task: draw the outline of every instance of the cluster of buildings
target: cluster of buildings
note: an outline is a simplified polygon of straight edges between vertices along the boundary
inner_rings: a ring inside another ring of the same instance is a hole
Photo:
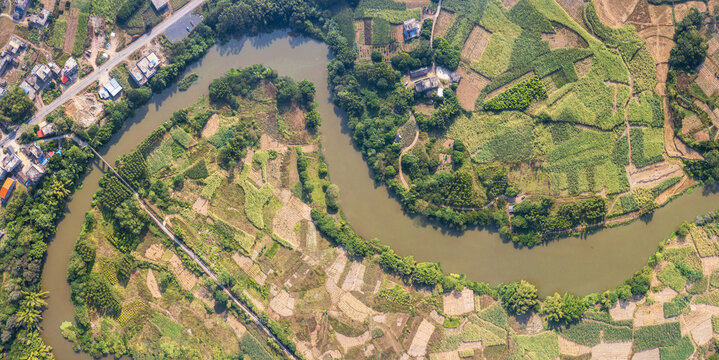
[[[11,196],[14,189],[18,183],[28,187],[32,186],[38,183],[47,172],[45,168],[48,162],[50,157],[54,156],[55,152],[44,153],[37,144],[34,143],[27,146],[21,146],[18,152],[10,146],[6,147],[6,153],[0,161],[0,181],[4,182],[0,190],[0,202],[5,205]]]
[[[78,65],[75,59],[71,57],[65,63],[64,67],[60,68],[56,63],[51,61],[46,64],[36,64],[29,75],[23,80],[20,86],[27,94],[32,101],[53,79],[58,78],[63,84],[67,84],[78,72]]]
[[[153,52],[152,52],[141,59],[129,70],[130,76],[137,85],[140,86],[144,85],[151,77],[155,75],[160,66],[160,60],[158,56]]]
[[[461,76],[455,72],[448,73],[446,69],[438,67],[437,73],[439,76],[431,74],[433,76],[424,77],[431,73],[429,67],[423,67],[410,71],[410,79],[419,79],[414,82],[415,91],[419,93],[437,89],[437,95],[441,97],[443,96],[443,88],[441,88],[440,76],[446,81],[448,80],[450,84],[458,84],[461,80]]]
[[[10,68],[19,65],[19,57],[26,48],[27,45],[21,40],[14,36],[11,37],[7,44],[0,53],[0,76],[3,76]],[[4,89],[4,85],[0,87]],[[1,89],[0,93],[4,92]]]
[[[37,14],[31,14],[28,18],[29,26],[33,26],[41,28],[46,26],[50,15],[51,11],[47,9],[43,9]],[[14,20],[19,21],[27,14],[28,10],[32,5],[32,0],[15,0],[13,15],[12,15]]]

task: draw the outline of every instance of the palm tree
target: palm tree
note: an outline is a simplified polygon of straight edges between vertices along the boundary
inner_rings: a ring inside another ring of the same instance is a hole
[[[21,307],[35,309],[39,309],[47,305],[47,303],[44,299],[48,296],[49,292],[47,291],[36,292],[22,291],[23,297],[21,301]]]
[[[27,334],[24,344],[27,345],[23,355],[21,357],[22,360],[48,360],[53,359],[52,350],[50,346],[45,345],[43,341],[40,337],[38,331],[32,331]]]
[[[41,314],[39,310],[33,308],[21,307],[17,314],[17,319],[26,326],[27,329],[35,328],[38,324],[41,318]]]

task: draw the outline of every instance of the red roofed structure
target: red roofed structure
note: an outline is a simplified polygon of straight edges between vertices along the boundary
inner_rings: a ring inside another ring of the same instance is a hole
[[[43,138],[45,135],[42,130],[43,129],[38,129],[40,130],[37,130],[36,134],[38,138]]]
[[[4,183],[2,187],[1,189],[0,187],[0,200],[4,203],[9,199],[16,182],[11,178],[7,178]]]
[[[61,82],[64,84],[68,82],[69,80],[69,79],[63,72],[63,74],[61,78]]]

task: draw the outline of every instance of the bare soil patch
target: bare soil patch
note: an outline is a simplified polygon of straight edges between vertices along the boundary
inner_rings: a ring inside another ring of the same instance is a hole
[[[343,349],[345,353],[350,349],[359,346],[365,345],[371,338],[370,332],[366,330],[362,335],[355,337],[350,337],[343,335],[339,333],[335,333],[335,337]]]
[[[344,293],[340,299],[338,304],[338,308],[346,315],[353,320],[359,322],[363,322],[367,319],[374,314],[374,311],[368,307],[354,296],[349,293]]]
[[[719,89],[719,79],[717,79],[716,74],[717,70],[713,63],[709,61],[704,61],[702,65],[699,66],[699,73],[696,82],[702,89],[706,94],[710,95]]]
[[[599,17],[602,22],[613,27],[619,27],[623,26],[630,15],[634,10],[635,7],[639,0],[599,0],[594,2]]]
[[[153,244],[146,250],[144,256],[148,259],[152,261],[157,261],[161,259],[165,251],[164,245],[160,244]]]
[[[225,320],[237,337],[239,339],[245,334],[247,330],[246,329],[233,315],[226,315]]]
[[[667,63],[668,61],[671,50],[673,48],[674,44],[673,40],[662,35],[655,34],[655,35],[646,38],[647,48],[654,60],[655,64]],[[659,30],[656,30],[656,33],[659,33]]]
[[[210,205],[210,201],[200,196],[195,202],[192,207],[192,210],[199,214],[203,216],[207,216],[209,211]]]
[[[509,10],[520,1],[518,0],[502,0],[501,2],[506,9]]]
[[[658,348],[654,348],[656,349],[645,350],[645,351],[638,352],[633,355],[631,359],[634,360],[655,360],[660,358],[660,353]]]
[[[462,66],[457,71],[463,77],[457,88],[457,96],[461,106],[466,110],[474,110],[475,106],[475,101],[483,88],[490,83],[490,80],[479,74]]]
[[[617,321],[624,320],[629,320],[633,319],[634,313],[637,307],[635,302],[629,301],[619,301],[610,308],[609,312],[613,320]]]
[[[701,12],[706,12],[707,10],[706,3],[702,1],[688,1],[678,4],[674,4],[674,14],[676,18],[676,22],[679,23],[688,14],[689,10],[693,8],[698,10]]]
[[[278,314],[283,317],[288,317],[293,315],[295,305],[296,301],[287,291],[283,289],[274,297],[270,300],[269,305],[272,310]]]
[[[556,26],[555,29],[555,33],[542,34],[542,39],[549,42],[550,49],[564,48],[571,47],[578,47],[585,48],[589,46],[584,39],[575,32],[567,27],[561,26]]]
[[[431,336],[435,329],[435,326],[425,319],[423,319],[418,328],[413,338],[409,349],[407,352],[408,355],[416,357],[425,355],[427,350],[427,345]]]
[[[631,352],[632,342],[619,342],[615,343],[602,343],[592,347],[592,359],[628,359]]]
[[[663,315],[663,303],[658,302],[648,306],[643,306],[639,307],[635,313],[634,320],[634,326],[637,327],[649,325],[653,325],[660,324],[667,322]]]
[[[219,128],[220,120],[220,118],[218,114],[213,114],[207,122],[201,134],[202,138],[208,138],[215,134]]]
[[[557,0],[557,2],[575,21],[579,24],[584,24],[583,19],[583,15],[582,11],[583,11],[584,0]]]
[[[575,70],[579,78],[580,77],[581,77],[588,73],[593,63],[593,57],[589,57],[574,63]]]
[[[696,114],[692,114],[691,116],[688,116],[683,119],[682,120],[682,128],[681,130],[684,135],[691,133],[694,130],[701,127],[702,125],[701,121]]]
[[[474,311],[474,294],[472,290],[468,289],[464,289],[463,291],[452,291],[451,293],[443,295],[443,305],[444,313],[448,315],[459,315]]]
[[[705,129],[695,133],[693,136],[693,139],[698,142],[707,141],[711,140],[709,129]]]
[[[63,47],[63,52],[67,54],[72,53],[75,35],[78,23],[79,9],[72,7],[67,17],[67,21],[66,30]]]
[[[437,22],[435,25],[434,34],[435,37],[443,37],[447,32],[454,20],[455,14],[449,11],[443,10],[438,17]]]
[[[662,5],[658,6],[654,5],[650,5],[649,10],[650,15],[653,24],[658,25],[666,25],[673,26],[672,9],[670,5]]]
[[[574,357],[578,357],[587,354],[591,353],[591,348],[587,346],[583,345],[567,340],[560,336],[558,338],[559,342],[560,352],[561,354],[570,356]]]
[[[627,167],[629,179],[631,189],[642,187],[640,188],[652,188],[660,184],[665,180],[674,177],[683,175],[682,168],[678,165],[665,161],[660,162],[637,169],[632,163]]]
[[[491,34],[483,28],[479,26],[475,26],[471,32],[466,42],[465,43],[460,56],[470,62],[474,61],[478,61],[481,57],[488,43]]]
[[[689,188],[695,185],[697,182],[688,176],[684,175],[680,182],[669,188],[658,196],[655,200],[655,204],[663,204],[674,196],[678,195],[682,193]]]
[[[445,352],[435,353],[431,354],[430,358],[434,360],[460,360],[460,358],[457,351],[449,351]]]
[[[146,277],[146,284],[150,292],[154,298],[161,298],[162,296],[157,282],[153,272],[152,269],[148,269],[148,271]]]
[[[718,268],[719,270],[719,256],[712,256],[708,257],[705,257],[701,258],[702,264],[703,272],[705,276],[711,276]]]
[[[295,247],[299,246],[301,242],[298,235],[294,229],[297,223],[303,220],[309,220],[311,208],[300,200],[293,196],[277,211],[273,220],[273,231],[282,238],[293,244]]]
[[[89,91],[82,94],[74,96],[71,101],[66,103],[66,111],[68,115],[75,119],[84,127],[88,127],[97,122],[97,121],[104,110],[103,104],[96,99]]]
[[[651,17],[649,11],[649,5],[647,1],[639,1],[635,7],[633,11],[627,19],[627,23],[634,24],[638,31],[640,31],[647,26],[651,26]]]
[[[362,288],[364,275],[366,269],[364,265],[360,262],[352,262],[349,272],[345,278],[341,286],[342,290],[349,291],[358,290]]]

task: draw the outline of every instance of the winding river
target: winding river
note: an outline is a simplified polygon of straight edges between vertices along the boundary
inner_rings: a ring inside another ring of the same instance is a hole
[[[655,213],[652,218],[582,237],[567,238],[530,249],[519,249],[501,240],[496,232],[472,230],[459,234],[451,234],[436,228],[417,217],[409,217],[402,212],[399,202],[390,197],[385,187],[374,184],[360,153],[351,145],[351,138],[339,112],[330,101],[326,75],[329,52],[327,46],[317,41],[301,37],[292,37],[285,31],[277,31],[269,34],[237,40],[214,46],[203,59],[188,68],[187,72],[197,72],[200,78],[188,91],[178,92],[176,84],[153,97],[149,104],[138,110],[100,153],[110,162],[132,149],[154,129],[168,119],[172,113],[194,102],[202,94],[206,94],[210,82],[230,69],[260,63],[276,69],[280,74],[313,81],[317,86],[316,98],[322,118],[323,151],[329,166],[330,178],[341,188],[341,205],[347,218],[359,234],[367,238],[376,237],[402,255],[413,255],[417,261],[439,261],[445,271],[467,274],[469,279],[497,283],[526,279],[537,285],[543,295],[558,291],[570,291],[581,295],[615,286],[644,264],[662,238],[666,236],[680,223],[719,207],[719,193],[700,189],[681,197]],[[102,173],[97,160],[84,180],[83,188],[75,192],[48,248],[48,255],[42,278],[43,287],[50,295],[42,324],[46,343],[52,346],[58,359],[91,359],[86,354],[75,354],[70,343],[61,336],[59,327],[62,321],[74,319],[74,311],[66,278],[68,260]]]

